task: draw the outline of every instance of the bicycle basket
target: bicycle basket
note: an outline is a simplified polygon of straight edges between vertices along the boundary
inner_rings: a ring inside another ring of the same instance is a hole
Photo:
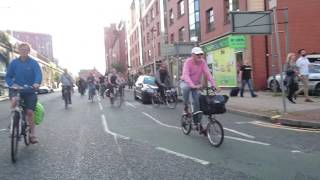
[[[43,121],[44,113],[44,108],[42,104],[38,102],[37,102],[35,110],[35,116],[34,120],[36,125],[38,125]]]
[[[200,110],[204,112],[202,113],[206,115],[218,114],[222,114],[226,112],[226,108],[225,105],[228,100],[228,96],[224,95],[200,95],[199,101],[200,103]]]

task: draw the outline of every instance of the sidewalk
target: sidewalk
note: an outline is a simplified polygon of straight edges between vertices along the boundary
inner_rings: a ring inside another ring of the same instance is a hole
[[[227,104],[227,109],[231,112],[249,116],[259,118],[265,121],[286,125],[302,127],[320,128],[320,97],[311,97],[315,102],[311,103],[304,102],[304,96],[299,96],[296,101],[296,105],[291,103],[286,99],[287,113],[283,114],[283,103],[281,93],[274,94],[273,92],[262,91],[257,93],[258,97],[254,98],[251,97],[249,92],[245,92],[244,97],[230,97],[230,98]],[[224,90],[221,94],[229,94],[229,90]]]

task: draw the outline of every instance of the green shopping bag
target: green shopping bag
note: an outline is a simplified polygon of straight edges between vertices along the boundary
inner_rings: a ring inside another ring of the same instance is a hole
[[[42,104],[38,102],[37,101],[35,112],[35,124],[38,125],[43,121],[44,115],[44,108]]]

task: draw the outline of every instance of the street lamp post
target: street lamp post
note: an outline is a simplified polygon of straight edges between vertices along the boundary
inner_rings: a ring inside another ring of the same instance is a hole
[[[153,26],[151,30],[150,30],[152,34],[152,38],[153,44],[152,43],[153,49],[153,56],[154,68],[153,66],[154,69],[153,71],[155,75],[156,73],[156,66],[155,51],[155,43],[154,32],[156,31],[154,27]]]

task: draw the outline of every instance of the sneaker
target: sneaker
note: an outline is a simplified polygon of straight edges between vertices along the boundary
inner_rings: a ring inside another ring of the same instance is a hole
[[[251,96],[254,98],[258,96],[258,95],[255,94]]]

